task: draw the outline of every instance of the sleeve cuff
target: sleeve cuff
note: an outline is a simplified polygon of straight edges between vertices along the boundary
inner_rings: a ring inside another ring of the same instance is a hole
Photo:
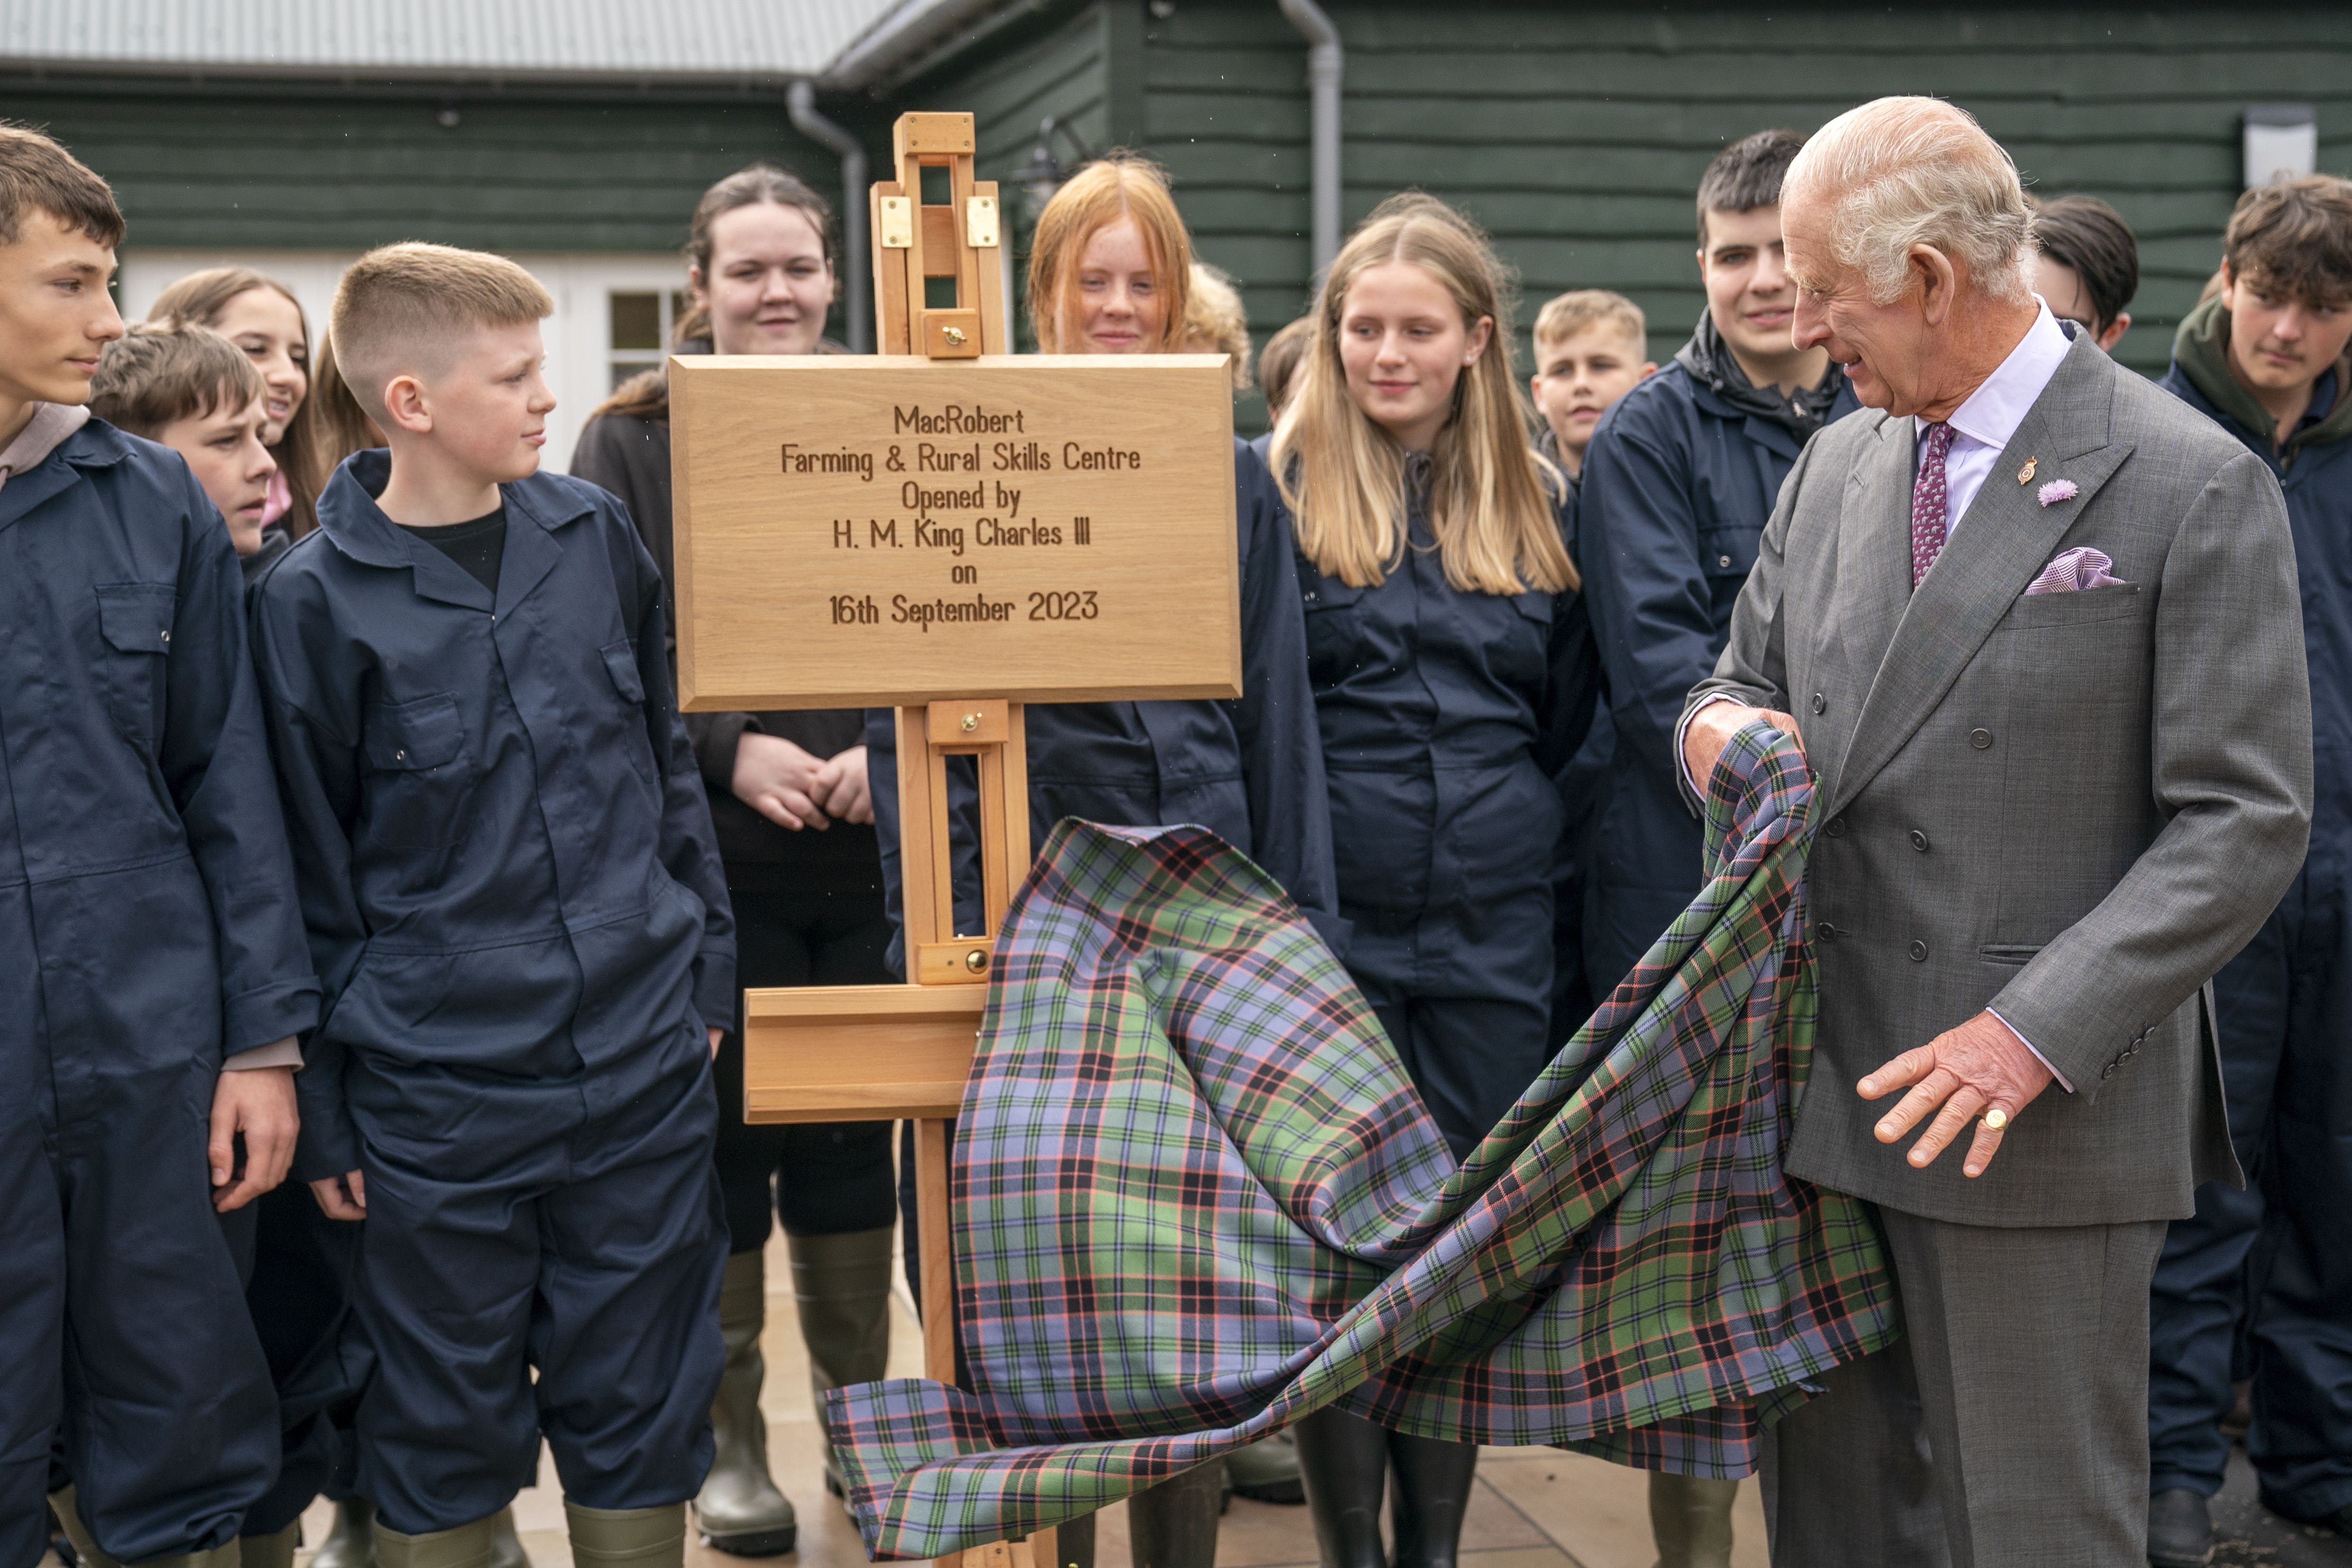
[[[2063,1072],[2006,1018],[1989,1006],[1986,1012],[2009,1030],[2011,1035],[2049,1070],[2061,1088],[2071,1096],[2074,1091],[2074,1087]]]
[[[310,1031],[318,1026],[321,1014],[322,989],[318,980],[306,972],[300,979],[276,982],[227,998],[224,1010],[224,1037],[231,1058]]]
[[[1697,714],[1706,707],[1733,700],[1722,691],[1710,694],[1693,706],[1682,716],[1675,728],[1674,741],[1674,765],[1692,801],[1704,801],[1706,781],[1692,779],[1688,771],[1685,745],[1687,729]]]
[[[271,1044],[231,1054],[222,1062],[221,1071],[233,1072],[271,1068],[292,1068],[299,1071],[303,1062],[297,1037],[289,1036]]]

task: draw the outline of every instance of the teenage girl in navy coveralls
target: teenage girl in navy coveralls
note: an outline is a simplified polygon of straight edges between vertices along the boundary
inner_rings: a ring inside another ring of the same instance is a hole
[[[1336,910],[1327,792],[1302,641],[1299,598],[1287,520],[1262,460],[1238,438],[1234,449],[1240,569],[1244,695],[1236,700],[1031,704],[1025,711],[1032,843],[1038,846],[1064,816],[1127,826],[1195,823],[1209,826],[1270,872],[1337,949],[1347,940]],[[1040,218],[1032,251],[1028,308],[1044,353],[1170,353],[1181,340],[1190,274],[1190,242],[1159,170],[1143,161],[1116,156],[1092,164],[1063,186]],[[1207,1568],[1214,1554],[1221,1468],[1207,1467],[1130,1499],[1129,1527],[1136,1560],[1161,1568]],[[877,823],[894,917],[899,886],[895,740],[889,710],[870,716],[867,741]],[[1298,1499],[1284,1444],[1261,1445],[1234,1467],[1234,1485],[1254,1495]],[[978,878],[960,864],[959,930],[978,930]],[[909,1283],[918,1258],[911,1190],[901,1191]],[[973,800],[959,788],[960,844],[973,843]],[[1065,1561],[1077,1551],[1063,1526]],[[911,1178],[913,1160],[902,1158],[902,1184]]]
[[[1381,205],[1336,258],[1317,309],[1318,330],[1273,448],[1273,466],[1296,520],[1308,654],[1328,778],[1340,912],[1353,926],[1345,957],[1457,1158],[1472,1151],[1549,1060],[1553,920],[1550,868],[1564,813],[1552,779],[1583,738],[1596,688],[1591,639],[1559,513],[1567,486],[1534,452],[1501,324],[1512,321],[1499,264],[1469,223],[1435,200],[1412,195]],[[1440,1568],[1454,1561],[1476,1447],[1393,1433],[1336,1406],[1299,1423],[1297,1441],[1326,1568],[1384,1568],[1378,1513],[1387,1468],[1395,1468],[1396,1568]]]

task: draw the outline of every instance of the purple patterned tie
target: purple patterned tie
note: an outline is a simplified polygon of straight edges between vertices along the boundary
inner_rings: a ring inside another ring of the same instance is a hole
[[[1947,458],[1955,435],[1948,421],[1926,424],[1911,513],[1911,557],[1912,583],[1915,590],[1945,546],[1947,536]]]

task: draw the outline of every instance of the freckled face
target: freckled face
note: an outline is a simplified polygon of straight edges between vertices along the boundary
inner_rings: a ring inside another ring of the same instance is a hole
[[[1082,248],[1076,271],[1076,299],[1065,306],[1065,316],[1076,340],[1065,345],[1067,352],[1087,353],[1123,353],[1155,351],[1163,341],[1166,302],[1141,234],[1131,218],[1097,227]]]

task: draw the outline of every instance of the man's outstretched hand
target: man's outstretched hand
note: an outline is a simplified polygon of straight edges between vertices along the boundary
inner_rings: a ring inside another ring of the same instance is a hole
[[[1767,722],[1797,740],[1801,752],[1802,740],[1795,717],[1785,712],[1745,706],[1728,700],[1709,702],[1696,712],[1685,729],[1684,759],[1693,787],[1704,796],[1716,765],[1732,736],[1751,723]]]
[[[1857,1087],[1862,1099],[1874,1100],[1907,1085],[1911,1091],[1876,1124],[1874,1134],[1883,1142],[1892,1144],[1941,1105],[1942,1109],[1906,1157],[1914,1169],[1926,1167],[1974,1120],[1997,1108],[2011,1121],[2053,1080],[2052,1071],[1998,1016],[1986,1010],[1922,1047],[1906,1052],[1864,1077]],[[2003,1133],[1979,1121],[1962,1167],[1970,1179],[1983,1174],[2000,1146]]]

